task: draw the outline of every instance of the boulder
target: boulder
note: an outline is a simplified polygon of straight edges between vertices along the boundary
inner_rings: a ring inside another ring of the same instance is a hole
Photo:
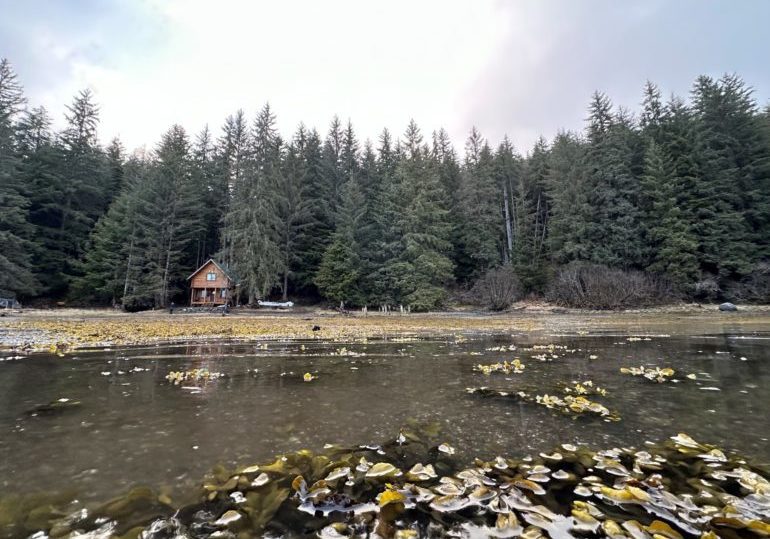
[[[733,305],[735,304],[728,302],[726,302],[719,305],[719,309],[720,311],[729,312],[733,312],[738,310],[736,305]]]

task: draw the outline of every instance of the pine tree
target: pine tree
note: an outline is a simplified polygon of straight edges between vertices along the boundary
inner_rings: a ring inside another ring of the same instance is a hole
[[[334,229],[333,219],[330,209],[323,171],[322,150],[321,139],[316,130],[309,130],[306,135],[306,139],[299,156],[303,172],[303,187],[310,215],[308,220],[298,233],[296,251],[298,255],[295,259],[293,270],[295,284],[298,292],[312,296],[318,293],[314,281],[324,253],[330,242]]]
[[[585,261],[590,259],[591,247],[588,241],[588,230],[594,213],[589,203],[590,187],[588,180],[586,146],[575,134],[568,132],[561,132],[555,138],[551,147],[549,157],[548,175],[546,179],[546,188],[550,209],[548,224],[547,247],[553,261],[557,264],[566,264],[573,261]]]
[[[35,257],[35,264],[46,294],[53,296],[65,295],[73,277],[80,273],[80,261],[86,249],[89,236],[96,221],[104,212],[111,196],[111,180],[106,157],[97,140],[98,110],[93,101],[93,94],[87,90],[80,93],[67,108],[67,125],[57,140],[50,137],[53,142],[42,142],[24,157],[22,174],[30,188],[30,221],[34,224],[41,247]],[[37,111],[37,118],[30,118],[29,124],[32,129],[43,130],[47,120],[41,111]]]
[[[640,126],[647,137],[651,138],[657,142],[660,136],[660,131],[661,123],[663,118],[664,110],[660,89],[654,83],[647,81],[643,91],[642,112],[640,118]]]
[[[28,220],[31,226],[35,245],[31,251],[35,277],[41,284],[40,293],[49,297],[61,295],[69,285],[66,273],[70,260],[62,254],[66,251],[67,244],[65,232],[61,226],[63,217],[62,202],[64,189],[63,166],[63,148],[54,138],[50,130],[51,121],[43,107],[27,111],[19,126],[18,134],[19,146],[19,180],[27,189],[29,200],[29,209]]]
[[[217,257],[227,266],[232,267],[234,263],[233,244],[230,234],[234,231],[232,227],[226,226],[225,221],[231,213],[231,207],[236,191],[243,189],[242,183],[246,177],[249,164],[249,150],[251,143],[248,124],[243,111],[239,109],[235,115],[228,116],[222,129],[223,133],[216,150],[216,163],[218,194],[216,206],[220,217],[220,250]]]
[[[146,194],[151,192],[154,175],[150,163],[132,157],[122,168],[122,188],[105,215],[99,220],[94,228],[82,266],[82,275],[74,280],[72,293],[79,299],[100,304],[110,303],[132,309],[153,306],[152,293],[142,287],[141,277],[145,263],[145,256],[156,233],[152,215],[147,215],[145,201],[150,197]]]
[[[118,138],[113,138],[105,152],[106,156],[109,173],[107,185],[105,191],[107,195],[106,206],[108,206],[121,190],[124,176],[125,150],[124,146]]]
[[[304,125],[300,125],[291,143],[288,147],[282,166],[283,170],[281,184],[277,186],[276,197],[278,219],[280,223],[278,230],[278,244],[281,249],[283,258],[282,298],[285,302],[288,298],[289,280],[294,274],[294,270],[301,258],[298,248],[303,232],[311,226],[313,217],[312,204],[307,182],[308,170],[304,155],[306,150],[308,135]]]
[[[105,156],[98,144],[97,136],[98,116],[98,108],[93,101],[93,93],[89,90],[83,90],[73,101],[72,105],[68,106],[66,117],[68,124],[62,134],[63,152],[63,168],[62,175],[64,179],[63,208],[61,228],[68,244],[64,254],[74,259],[81,256],[90,231],[96,221],[105,211],[109,197],[108,191],[111,186],[110,176]]]
[[[358,229],[360,261],[360,279],[359,286],[362,291],[362,302],[366,305],[370,304],[379,305],[383,303],[382,291],[376,276],[379,265],[381,243],[384,233],[382,227],[383,223],[380,217],[381,208],[379,204],[383,195],[383,179],[380,173],[376,153],[371,143],[368,139],[365,143],[357,177],[357,182],[362,194],[364,212]]]
[[[25,103],[22,89],[12,68],[6,59],[1,59],[0,64],[0,243],[3,247],[0,251],[0,295],[7,295],[28,297],[34,295],[38,288],[38,283],[33,274],[32,259],[31,255],[34,247],[29,239],[31,234],[28,226],[29,195],[26,191],[19,172],[20,163],[17,153],[17,132],[14,120]]]
[[[363,262],[361,256],[361,229],[366,211],[364,194],[357,179],[354,175],[345,185],[342,196],[342,202],[338,211],[338,225],[331,243],[324,253],[315,281],[319,290],[326,298],[355,306],[366,305],[366,300],[362,286],[363,274]]]
[[[698,279],[697,243],[694,237],[689,223],[680,206],[681,198],[679,178],[671,176],[671,165],[656,142],[651,140],[646,151],[645,169],[642,181],[643,198],[648,201],[647,226],[648,234],[653,253],[652,260],[647,269],[652,272],[666,275],[672,282],[683,290],[690,288]]]
[[[276,187],[281,181],[280,161],[281,157],[281,142],[275,127],[275,118],[269,106],[265,105],[255,120],[250,155],[245,174],[235,186],[232,202],[225,218],[225,233],[232,250],[232,268],[240,280],[242,289],[248,296],[249,305],[267,296],[278,282],[283,269],[284,260],[277,242],[277,232],[280,225],[276,205]]]
[[[588,132],[588,170],[590,186],[589,203],[593,210],[593,216],[587,230],[591,261],[608,266],[626,268],[633,267],[642,261],[644,253],[643,233],[638,205],[639,187],[639,177],[641,173],[641,142],[629,116],[623,110],[613,116],[611,102],[607,96],[596,92],[593,97],[590,109]]]
[[[141,212],[144,218],[139,222],[145,229],[147,248],[144,279],[141,288],[151,294],[155,306],[166,307],[172,299],[179,294],[185,284],[184,279],[194,269],[195,259],[190,247],[204,228],[202,195],[193,179],[189,140],[183,128],[175,124],[164,134],[157,151],[157,161],[154,165],[152,187],[143,193]]]
[[[324,208],[326,214],[323,218],[324,222],[328,222],[335,226],[338,211],[342,201],[342,194],[346,179],[346,172],[343,166],[343,147],[345,135],[339,118],[334,115],[323,145],[322,158],[323,194],[325,199]]]
[[[458,255],[457,276],[458,280],[467,282],[475,280],[488,270],[500,264],[502,260],[502,215],[501,190],[495,182],[493,157],[490,147],[477,130],[473,128],[466,143],[466,155],[461,177],[460,205],[464,208],[464,217],[461,224],[460,251]]]
[[[219,170],[219,164],[217,160],[215,144],[208,127],[206,125],[197,136],[192,148],[191,163],[192,182],[196,191],[202,195],[201,213],[200,217],[202,224],[199,234],[194,240],[195,248],[194,267],[198,267],[211,258],[219,250],[221,210],[222,202],[227,196],[227,186]]]
[[[388,130],[384,129],[379,137],[375,172],[379,185],[379,192],[374,201],[373,207],[376,208],[372,215],[374,229],[376,233],[372,240],[372,250],[367,260],[369,267],[368,279],[373,284],[370,293],[371,301],[384,305],[396,305],[402,302],[397,282],[398,277],[395,271],[399,268],[398,262],[403,254],[403,218],[405,195],[404,186],[399,180],[397,169],[401,158],[399,149],[394,144]]]
[[[699,232],[704,262],[723,279],[745,275],[750,272],[757,255],[766,249],[768,241],[764,232],[767,221],[770,197],[768,190],[770,175],[768,162],[770,158],[765,138],[756,117],[756,105],[751,96],[751,92],[738,77],[725,76],[719,82],[707,77],[698,77],[693,90],[698,157],[702,173],[700,180],[708,193],[709,218],[697,217],[701,220]]]
[[[544,266],[548,219],[548,204],[545,187],[549,174],[549,161],[548,150],[545,140],[541,138],[536,144],[526,166],[519,171],[510,144],[501,146],[497,158],[499,173],[502,177],[497,181],[503,185],[504,192],[511,188],[512,237],[511,264],[521,283],[526,291],[541,291],[545,284],[546,276]]]
[[[463,247],[464,235],[464,225],[466,217],[466,209],[463,204],[462,175],[460,163],[456,152],[452,145],[447,132],[443,128],[433,133],[431,158],[435,162],[440,180],[447,197],[451,229],[450,240],[452,245],[451,254],[452,262],[459,273],[467,276],[467,271],[461,270],[461,265],[468,266],[466,254]]]
[[[393,266],[391,274],[395,276],[399,299],[415,310],[431,310],[442,305],[446,297],[446,286],[451,283],[454,268],[449,256],[451,247],[450,238],[451,230],[447,198],[439,179],[435,165],[429,158],[429,150],[422,145],[422,136],[415,122],[411,121],[406,131],[403,146],[404,156],[396,170],[397,180],[402,187],[404,197],[400,228],[403,234],[402,239],[403,250]]]

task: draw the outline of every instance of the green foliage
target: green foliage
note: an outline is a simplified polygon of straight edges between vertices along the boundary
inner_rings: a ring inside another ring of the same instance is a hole
[[[400,185],[403,196],[399,224],[401,239],[396,259],[391,263],[391,274],[395,280],[399,303],[403,303],[415,310],[431,310],[443,305],[446,295],[446,286],[451,283],[454,267],[450,258],[451,246],[450,238],[451,230],[447,198],[435,167],[429,157],[428,149],[422,145],[422,137],[415,123],[411,121],[406,131],[403,146],[404,157],[396,169],[396,182]]]
[[[589,261],[612,267],[634,267],[642,261],[644,248],[641,224],[642,218],[638,203],[640,147],[638,135],[629,116],[624,111],[613,115],[609,97],[595,92],[590,108],[587,155],[588,203],[592,211],[592,217],[586,228]]]
[[[185,278],[212,255],[240,277],[240,290],[249,304],[271,295],[319,297],[352,305],[402,305],[419,311],[442,307],[452,285],[468,288],[491,270],[513,274],[523,293],[544,293],[553,277],[570,280],[564,267],[593,267],[596,287],[609,277],[645,271],[685,293],[761,297],[764,284],[751,276],[770,258],[770,111],[759,111],[751,89],[735,76],[696,79],[689,103],[675,97],[664,103],[657,85],[646,83],[638,121],[597,91],[590,100],[587,127],[582,133],[561,132],[550,142],[541,138],[523,158],[506,137],[494,150],[474,127],[459,157],[443,129],[434,132],[428,146],[412,121],[399,143],[385,130],[374,144],[358,140],[352,125],[333,118],[325,138],[301,125],[288,144],[278,134],[274,115],[267,104],[251,125],[241,110],[227,118],[219,136],[204,128],[191,143],[181,126],[169,128],[155,152],[128,154],[117,139],[102,147],[98,140],[98,108],[90,91],[80,92],[67,109],[65,129],[55,133],[45,109],[28,107],[9,62],[1,60],[0,73],[0,294],[122,304],[131,308],[158,307],[187,298]]]
[[[647,202],[647,233],[653,259],[647,269],[652,272],[667,275],[673,283],[684,289],[695,283],[698,278],[697,244],[688,221],[679,206],[681,181],[671,175],[671,165],[655,142],[651,140],[646,153],[644,174],[642,178],[643,195]]]
[[[324,253],[315,281],[321,293],[327,298],[335,302],[346,302],[353,305],[360,304],[360,296],[357,288],[360,275],[358,269],[360,261],[352,247],[348,244],[342,236],[337,235]]]
[[[555,139],[548,155],[548,172],[545,180],[546,192],[551,209],[549,217],[546,245],[555,264],[563,264],[575,260],[590,260],[590,247],[588,239],[588,230],[592,216],[592,209],[589,203],[589,187],[586,163],[586,146],[574,133],[560,133]]]
[[[32,256],[33,244],[30,240],[31,230],[28,224],[29,198],[19,172],[20,163],[17,150],[14,120],[25,101],[21,87],[16,80],[16,76],[7,60],[3,59],[0,62],[0,246],[0,296],[18,296],[28,297],[35,294],[39,285],[33,273]]]
[[[248,296],[248,304],[254,304],[259,299],[266,297],[278,282],[285,263],[278,244],[278,230],[280,226],[280,219],[278,214],[276,188],[283,180],[280,167],[281,143],[275,128],[275,118],[267,104],[256,119],[243,174],[234,186],[232,198],[224,222],[224,235],[230,250],[231,266],[241,280],[241,288]]]
[[[482,275],[489,269],[500,264],[502,252],[502,224],[499,187],[495,174],[493,154],[488,144],[474,126],[465,145],[466,152],[464,165],[460,178],[459,204],[463,211],[458,215],[460,227],[456,257],[457,261],[457,278],[462,282],[472,281]]]

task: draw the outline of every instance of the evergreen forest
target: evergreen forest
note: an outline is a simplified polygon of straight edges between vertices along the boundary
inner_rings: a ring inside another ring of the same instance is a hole
[[[187,301],[186,277],[211,257],[238,275],[241,304],[268,298],[321,301],[354,307],[392,305],[421,311],[439,309],[457,298],[473,296],[474,286],[501,270],[515,278],[517,296],[557,297],[553,286],[573,275],[582,280],[587,268],[601,275],[636,275],[665,288],[667,300],[730,300],[770,302],[770,109],[758,103],[751,88],[736,75],[697,78],[688,96],[666,98],[655,84],[647,82],[640,93],[638,111],[624,110],[599,91],[589,98],[583,132],[565,131],[520,152],[508,138],[492,143],[473,127],[459,150],[444,129],[426,133],[412,120],[401,134],[383,130],[375,141],[360,139],[351,122],[334,117],[323,132],[302,124],[285,140],[276,127],[276,112],[266,103],[252,119],[239,110],[226,118],[221,128],[189,133],[179,125],[170,126],[151,151],[128,153],[119,140],[103,143],[98,137],[99,105],[88,89],[77,94],[66,110],[66,126],[54,131],[48,111],[29,103],[9,60],[1,60],[0,77],[0,294],[29,302],[61,301],[81,305],[119,305],[132,310],[163,307]]]

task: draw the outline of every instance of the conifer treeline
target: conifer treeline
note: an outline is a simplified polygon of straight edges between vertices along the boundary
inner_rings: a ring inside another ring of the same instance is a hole
[[[426,138],[413,120],[399,139],[384,130],[375,143],[358,141],[352,126],[334,118],[325,137],[301,124],[289,142],[280,138],[272,110],[266,104],[252,122],[241,110],[227,118],[218,136],[205,129],[192,140],[179,125],[170,127],[153,153],[126,155],[117,139],[102,149],[97,140],[98,109],[90,92],[81,92],[68,108],[66,129],[55,134],[45,109],[28,107],[11,65],[3,59],[0,72],[0,293],[137,307],[164,306],[174,299],[184,301],[185,277],[210,256],[229,266],[240,279],[244,302],[272,296],[317,296],[350,305],[403,305],[422,310],[440,307],[454,286],[469,286],[491,269],[510,264],[526,291],[542,292],[558,266],[584,261],[616,268],[642,270],[666,277],[683,296],[725,296],[767,265],[770,236],[770,112],[760,111],[750,89],[736,76],[697,78],[688,102],[676,97],[664,101],[656,85],[646,84],[640,114],[613,107],[607,95],[594,93],[584,133],[560,132],[551,143],[541,138],[524,158],[507,138],[494,149],[474,127],[459,157],[443,129]]]

